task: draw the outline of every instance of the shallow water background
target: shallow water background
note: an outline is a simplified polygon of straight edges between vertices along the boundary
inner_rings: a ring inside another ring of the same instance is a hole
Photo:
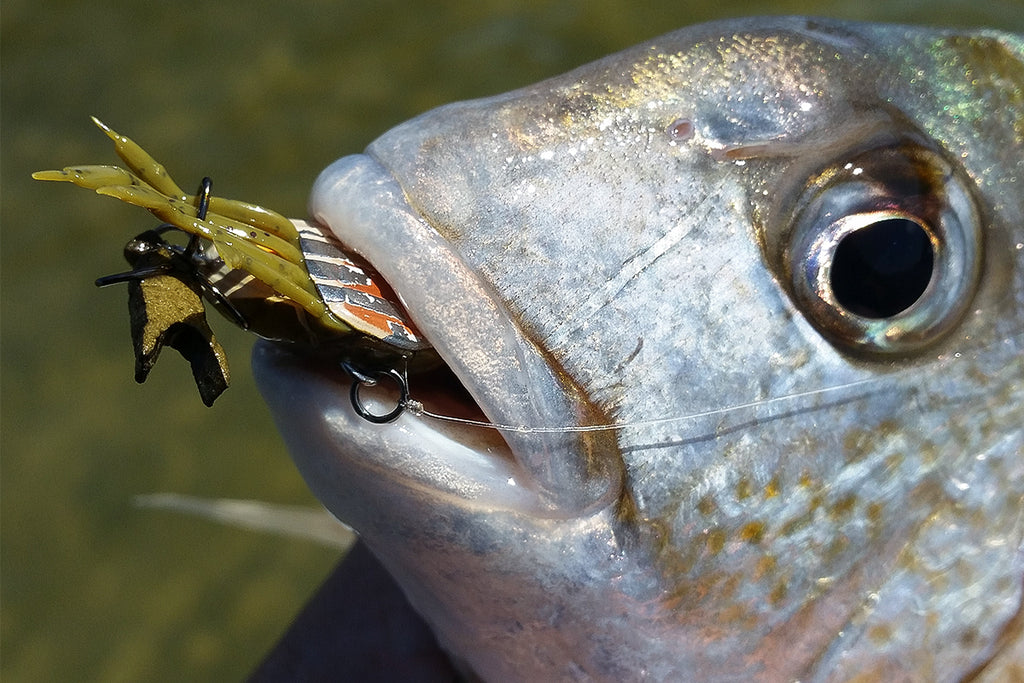
[[[252,200],[292,216],[303,216],[306,195],[316,174],[335,157],[358,151],[392,125],[448,101],[495,94],[554,74],[681,26],[719,17],[771,13],[809,13],[858,19],[1024,30],[1022,0],[901,0],[873,5],[863,0],[728,2],[583,1],[555,2],[400,3],[387,0],[169,3],[4,0],[0,15],[1,280],[0,577],[0,678],[4,681],[227,681],[241,679],[253,668],[336,561],[338,553],[303,542],[228,528],[194,518],[132,507],[133,495],[162,491],[313,505],[313,499],[292,466],[253,385],[247,362],[251,340],[219,317],[210,317],[232,363],[232,386],[211,410],[200,404],[186,364],[169,350],[145,385],[135,385],[124,288],[96,290],[93,278],[125,269],[120,250],[129,237],[155,224],[146,212],[68,185],[33,183],[31,171],[80,163],[118,163],[111,144],[87,119],[92,113],[145,146],[187,190],[210,174],[216,194]]]

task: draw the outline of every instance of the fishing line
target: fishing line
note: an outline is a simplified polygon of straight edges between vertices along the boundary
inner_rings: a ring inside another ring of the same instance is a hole
[[[630,428],[651,427],[723,415],[748,409],[771,405],[793,400],[813,397],[880,382],[887,378],[870,378],[824,388],[806,391],[760,400],[673,417],[656,418],[626,422],[592,425],[574,425],[543,427],[501,424],[435,413],[426,409],[418,400],[408,399],[405,403],[405,408],[414,414],[433,419],[452,423],[519,433],[579,433],[609,431],[615,431]]]
[[[593,425],[534,426],[496,423],[433,412],[409,394],[407,375],[395,372],[388,375],[392,380],[404,385],[403,395],[392,415],[396,418],[399,412],[406,410],[415,415],[439,421],[471,427],[492,429],[500,431],[527,434],[587,433],[662,426],[713,417],[718,417],[747,410],[758,409],[804,399],[823,397],[847,390],[870,387],[890,382],[918,370],[918,366],[912,366],[880,376],[862,379],[827,387],[799,392],[677,416]],[[1008,342],[1015,337],[1024,336],[1024,327],[981,347],[970,354],[960,351],[953,351],[939,357],[939,366],[963,362],[994,345]],[[866,394],[861,394],[854,398],[863,398]]]

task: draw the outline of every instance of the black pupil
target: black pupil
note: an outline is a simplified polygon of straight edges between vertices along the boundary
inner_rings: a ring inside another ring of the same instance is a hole
[[[834,253],[831,274],[831,287],[836,300],[849,311],[866,318],[888,318],[906,310],[920,298],[931,279],[934,255],[928,235],[920,225],[908,219],[894,218],[879,221],[849,234],[841,240]]]

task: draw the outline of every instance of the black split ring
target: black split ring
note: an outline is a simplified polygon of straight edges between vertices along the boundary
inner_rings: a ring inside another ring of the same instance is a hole
[[[352,378],[353,382],[350,388],[350,400],[353,408],[358,415],[371,423],[380,424],[390,423],[398,418],[404,411],[409,398],[408,384],[403,374],[394,369],[370,372],[358,371],[345,364],[345,369]],[[385,377],[389,378],[398,386],[400,393],[399,399],[394,409],[384,414],[376,414],[367,409],[361,399],[360,394],[361,386],[375,386],[380,379]]]

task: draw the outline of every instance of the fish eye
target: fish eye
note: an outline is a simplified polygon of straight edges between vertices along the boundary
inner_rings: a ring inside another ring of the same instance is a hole
[[[795,209],[785,256],[792,296],[810,322],[840,350],[871,355],[907,355],[936,342],[954,328],[970,303],[980,273],[982,248],[979,215],[968,187],[954,168],[937,153],[912,143],[876,148],[829,167],[811,179]]]
[[[889,318],[903,312],[919,300],[926,290],[933,274],[934,256],[930,231],[913,217],[886,212],[853,215],[842,220],[843,225],[833,227],[844,233],[833,252],[829,283],[837,304],[856,315],[874,319]]]

